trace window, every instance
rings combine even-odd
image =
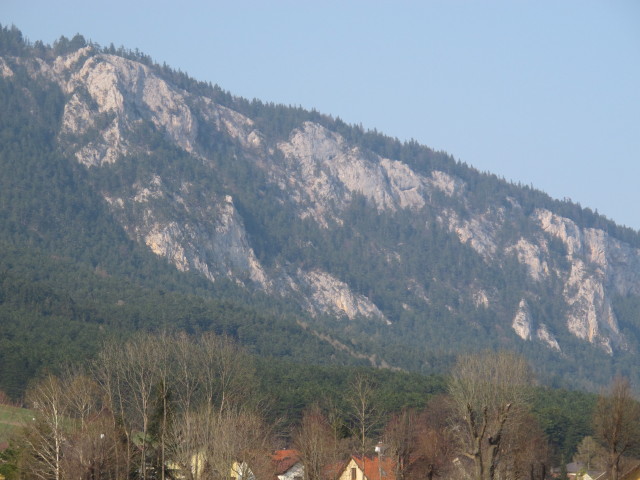
[[[357,476],[357,469],[354,467],[352,467],[351,470],[351,480],[356,480]]]

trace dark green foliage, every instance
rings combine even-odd
[[[324,406],[333,405],[340,412],[348,412],[347,397],[350,383],[358,373],[370,376],[376,387],[375,401],[377,410],[382,414],[381,419],[404,408],[422,409],[434,395],[443,394],[446,389],[445,380],[439,376],[426,376],[404,372],[397,372],[360,367],[321,366],[305,364],[277,358],[265,358],[258,362],[257,376],[260,380],[260,390],[265,397],[270,416],[275,419],[280,419],[291,426],[300,420],[304,409],[316,403]]]
[[[541,388],[537,390],[533,398],[533,412],[552,447],[556,462],[562,459],[570,459],[576,451],[576,447],[585,436],[593,435],[592,418],[597,399],[596,395],[562,389]]]
[[[58,151],[55,145],[55,136],[64,100],[62,93],[52,84],[34,80],[14,66],[17,78],[0,80],[0,103],[4,106],[0,124],[0,241],[3,250],[0,261],[0,387],[18,398],[29,379],[45,367],[55,369],[62,364],[91,356],[107,335],[124,336],[138,329],[180,328],[190,331],[212,330],[233,335],[257,353],[315,359],[331,356],[333,349],[297,326],[295,317],[283,315],[276,307],[262,308],[260,313],[250,305],[250,296],[235,286],[218,282],[214,290],[209,282],[193,274],[182,274],[147,250],[128,239],[94,189],[125,193],[133,182],[144,179],[152,171],[160,171],[168,178],[186,178],[195,181],[212,181],[205,190],[218,190],[214,178],[205,174],[203,165],[167,144],[151,129],[134,132],[140,139],[155,144],[155,155],[123,161],[90,179],[85,169]],[[212,295],[230,300],[211,300]]]
[[[62,36],[54,42],[53,47],[53,53],[56,57],[59,56],[68,54],[76,51],[87,46],[87,43],[83,36],[79,34],[77,34],[70,40],[65,37],[66,36]]]
[[[34,253],[4,245],[0,262],[0,375],[0,388],[16,399],[20,396],[28,380],[45,368],[56,371],[60,366],[92,357],[107,337],[125,338],[136,331],[183,330],[192,333],[210,331],[231,336],[257,355],[295,359],[312,362],[348,363],[348,358],[301,328],[296,322],[297,317],[266,307],[259,310],[247,305],[248,300],[240,301],[232,286],[222,293],[228,300],[220,300],[139,286],[120,277],[113,277],[100,269],[87,269],[68,259]]]
[[[7,480],[12,480],[20,478],[18,464],[19,466],[19,460],[20,452],[18,448],[12,447],[4,450],[0,450],[0,475]]]
[[[433,191],[432,204],[419,211],[380,212],[362,195],[353,195],[340,221],[321,226],[309,219],[300,219],[290,198],[271,184],[235,140],[198,120],[196,143],[206,162],[179,149],[151,124],[142,121],[125,134],[128,142],[145,147],[113,164],[87,169],[58,147],[57,136],[66,99],[64,93],[50,81],[33,79],[13,56],[51,58],[87,46],[83,36],[62,37],[51,47],[27,42],[17,28],[0,27],[0,51],[15,75],[0,80],[0,364],[0,386],[18,398],[28,380],[42,370],[91,356],[106,336],[126,337],[136,330],[182,329],[192,333],[210,330],[233,336],[255,353],[273,360],[263,366],[265,380],[287,387],[272,392],[275,413],[298,412],[322,391],[319,387],[297,385],[308,376],[329,393],[345,386],[347,371],[274,363],[276,359],[327,365],[367,365],[367,360],[353,358],[299,326],[309,315],[290,302],[246,290],[221,278],[214,284],[194,273],[182,273],[129,237],[104,201],[103,194],[124,198],[134,194],[134,184],[148,185],[155,174],[175,193],[182,181],[193,185],[192,207],[207,208],[229,193],[247,231],[251,245],[265,269],[286,265],[305,270],[324,270],[375,302],[390,322],[317,316],[312,326],[318,333],[329,334],[353,350],[418,373],[446,372],[458,352],[517,347],[532,361],[545,383],[594,389],[616,371],[638,376],[633,360],[640,347],[635,341],[629,352],[612,358],[587,348],[565,330],[557,277],[546,286],[534,283],[514,255],[501,262],[486,262],[471,246],[464,244],[438,220],[443,208],[464,217],[469,211],[461,199]],[[640,247],[639,235],[571,202],[555,200],[531,187],[511,184],[491,174],[482,173],[444,153],[434,151],[413,141],[403,142],[313,111],[238,98],[210,83],[196,81],[184,73],[155,63],[143,53],[110,46],[97,51],[141,62],[176,87],[208,98],[251,118],[271,148],[306,121],[314,121],[339,134],[359,149],[402,161],[427,177],[436,169],[454,175],[466,183],[466,201],[473,212],[496,218],[504,208],[511,214],[501,230],[493,233],[500,249],[535,231],[530,216],[536,208],[547,208],[586,227],[603,228],[614,237]],[[522,298],[527,299],[535,319],[546,324],[563,345],[565,356],[542,349],[539,343],[519,341],[510,324]],[[398,376],[380,373],[379,384],[396,386],[383,395],[391,410],[403,402],[418,406],[428,389],[404,392]],[[631,297],[617,299],[614,306],[624,332],[640,339],[639,300]],[[96,128],[71,141],[90,142],[114,119],[112,113],[95,117]],[[566,251],[562,242],[547,237],[556,267],[566,266]],[[159,219],[171,218],[180,212],[175,202],[157,208]],[[565,438],[549,430],[568,453],[581,429]],[[490,307],[476,305],[471,294],[482,289],[490,298]],[[144,215],[144,208],[136,205],[121,215],[132,222]],[[421,385],[417,377],[405,380]]]
[[[631,351],[640,351],[640,344],[637,340],[640,339],[640,296],[633,295],[629,295],[625,297],[620,296],[614,299],[613,307],[616,317],[620,319],[620,324],[621,332],[628,338],[636,340],[633,344],[629,346]]]
[[[29,47],[28,42],[26,42],[20,30],[14,25],[10,27],[0,25],[0,55],[5,55],[18,56],[27,52]]]

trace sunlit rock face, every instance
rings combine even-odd
[[[116,163],[124,156],[149,153],[147,146],[130,133],[141,125],[149,124],[178,147],[197,158],[207,161],[197,143],[197,130],[217,132],[228,136],[270,168],[275,182],[279,173],[288,185],[294,177],[287,164],[276,164],[265,147],[263,134],[254,128],[252,120],[205,97],[196,96],[168,84],[145,65],[113,55],[97,54],[88,47],[70,55],[58,58],[51,64],[39,61],[29,65],[35,73],[56,81],[68,95],[61,124],[60,142],[82,164],[91,169]],[[359,317],[386,318],[370,300],[351,291],[348,285],[322,272],[286,273],[280,265],[269,275],[254,253],[241,216],[235,207],[231,196],[199,191],[192,183],[165,179],[155,174],[147,183],[137,182],[130,186],[130,196],[120,196],[102,192],[105,200],[131,237],[147,245],[155,254],[165,257],[181,271],[197,270],[213,282],[218,278],[231,278],[239,284],[286,296],[304,290],[310,294],[305,304],[310,311],[343,315],[350,319]],[[299,191],[291,190],[291,195],[308,196],[305,202],[301,197],[301,215],[312,213],[319,221],[328,209],[320,200],[332,201],[337,189],[359,189],[358,178],[366,180],[373,169],[384,175],[386,170],[377,163],[367,162],[356,152],[344,151],[333,169],[332,182],[346,182],[339,187],[331,186],[328,194],[308,170],[312,167],[310,158],[298,168]],[[309,142],[325,146],[313,155],[328,159],[329,152],[347,148],[343,140],[314,124],[306,124],[303,133],[292,133],[290,148],[283,144],[280,148],[303,156],[314,146],[304,145]],[[410,174],[389,162],[388,171],[402,170],[394,177],[400,182]],[[378,198],[390,197],[382,186],[368,185]],[[0,71],[5,77],[13,73],[3,61]],[[404,203],[408,194],[397,188]]]
[[[542,208],[530,208],[526,214],[516,200],[507,197],[500,205],[475,205],[472,199],[473,183],[436,168],[422,169],[394,158],[386,158],[354,144],[326,126],[303,120],[280,138],[271,138],[256,126],[260,122],[204,96],[177,88],[149,65],[85,48],[47,62],[39,59],[24,61],[27,72],[56,82],[67,97],[57,137],[61,150],[75,158],[90,173],[117,165],[121,160],[154,157],[153,134],[160,137],[217,178],[216,156],[201,142],[203,137],[216,137],[232,145],[233,156],[251,161],[252,174],[263,176],[268,187],[279,193],[271,201],[291,204],[297,218],[310,220],[325,230],[345,225],[345,210],[356,197],[364,198],[372,210],[389,218],[405,212],[433,220],[429,228],[440,228],[479,257],[485,266],[501,266],[512,260],[522,266],[524,279],[533,289],[553,291],[563,304],[563,317],[558,321],[542,317],[534,310],[534,294],[502,307],[503,317],[521,342],[538,342],[546,349],[562,351],[560,329],[612,355],[630,348],[612,306],[615,296],[640,295],[640,251],[598,229],[582,227],[572,220]],[[217,190],[198,181],[154,172],[141,179],[120,178],[118,188],[101,187],[100,193],[128,235],[171,263],[181,271],[199,271],[212,282],[224,277],[239,284],[297,302],[311,315],[328,314],[353,321],[361,317],[388,327],[396,322],[384,308],[333,271],[262,257],[235,192],[225,184]],[[435,307],[427,284],[440,278],[417,280],[415,275],[397,280],[406,286],[406,299],[401,302],[403,311]],[[499,293],[478,280],[458,295],[478,310],[498,308]],[[408,263],[400,244],[370,247],[391,265]],[[9,78],[15,75],[9,63],[0,57],[0,76]],[[522,231],[514,231],[516,220],[527,225]],[[448,304],[446,310],[455,311],[456,307]]]
[[[561,351],[560,346],[558,342],[548,329],[548,328],[543,322],[535,326],[535,321],[531,315],[527,301],[523,298],[520,302],[512,323],[512,327],[515,332],[522,340],[529,341],[536,340],[540,341],[549,348],[556,351]]]
[[[338,214],[355,193],[364,195],[377,209],[394,211],[401,208],[420,209],[426,204],[429,191],[434,188],[433,180],[421,176],[401,162],[383,158],[350,145],[339,135],[317,124],[305,122],[301,128],[292,131],[288,141],[279,143],[278,148],[284,157],[284,162],[270,162],[267,167],[275,183],[288,192],[299,206],[303,217],[309,216],[323,224]]]
[[[352,320],[359,316],[376,319],[388,323],[388,321],[379,309],[365,296],[355,294],[349,289],[348,285],[325,272],[316,270],[309,272],[299,271],[297,276],[299,284],[310,291],[308,308],[313,313],[320,311],[325,312],[330,311],[335,314],[343,315]]]

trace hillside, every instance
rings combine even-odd
[[[32,414],[29,410],[21,408],[0,404],[0,445],[7,443],[13,433],[14,433],[29,420],[32,418]]]
[[[587,209],[477,171],[444,153],[348,125],[328,114],[238,98],[216,87],[156,64],[143,54],[90,45],[80,36],[59,40],[52,47],[24,42],[18,30],[4,27],[0,39],[0,139],[0,240],[2,247],[0,314],[3,363],[8,355],[30,375],[46,364],[88,354],[104,335],[166,326],[227,331],[261,354],[288,357],[311,363],[364,363],[421,372],[441,372],[458,352],[490,348],[516,350],[526,355],[548,384],[595,389],[617,371],[638,380],[637,362],[640,337],[640,236]],[[18,391],[20,379],[9,380],[5,371],[0,387]],[[43,350],[15,348],[16,335],[20,345],[49,345]],[[59,339],[65,339],[64,355],[55,352]]]

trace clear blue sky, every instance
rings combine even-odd
[[[0,24],[18,26],[29,40],[51,43],[62,34],[68,37],[78,33],[99,44],[137,48],[154,58],[241,96],[316,109],[402,139],[411,139],[447,153],[479,169],[538,188],[557,198],[568,197],[634,229],[640,229],[640,2],[635,0],[439,1],[259,0],[249,1],[145,1],[0,0]]]

